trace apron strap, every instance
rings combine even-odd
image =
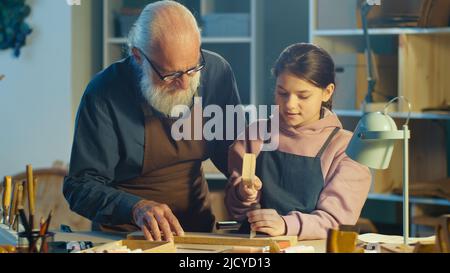
[[[271,142],[271,135],[270,137],[271,131],[271,118],[269,117],[267,122],[266,125],[266,132],[265,132],[263,144],[270,144]],[[269,134],[269,138],[266,139],[266,138]],[[258,131],[259,133],[259,129],[258,127]]]
[[[340,129],[339,127],[336,127],[333,131],[329,136],[326,141],[321,148],[316,156],[316,158],[321,158],[322,155],[326,149],[333,138],[337,133]]]
[[[147,120],[151,118],[153,116],[154,116],[153,110],[151,106],[146,102],[141,102],[141,108],[144,114],[145,119]]]

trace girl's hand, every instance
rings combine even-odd
[[[262,183],[260,179],[256,176],[255,177],[253,183],[253,187],[249,187],[246,185],[241,181],[238,186],[239,195],[243,200],[248,201],[252,201],[256,200],[258,192],[262,187]]]
[[[251,225],[251,229],[254,231],[265,233],[271,236],[278,236],[285,235],[286,231],[286,225],[284,219],[278,214],[276,210],[270,209],[261,209],[259,210],[254,210],[247,213],[248,220]]]

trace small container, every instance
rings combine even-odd
[[[49,251],[48,243],[54,242],[54,238],[55,234],[52,232],[47,232],[44,236],[40,236],[38,230],[31,232],[31,247],[29,242],[28,233],[24,232],[18,233],[18,238],[17,251],[21,253],[48,253]]]

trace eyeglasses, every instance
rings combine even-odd
[[[193,76],[196,72],[198,72],[204,68],[206,63],[203,54],[202,50],[200,50],[201,58],[201,62],[197,65],[196,66],[186,70],[187,71],[179,71],[166,75],[162,75],[158,70],[154,64],[152,62],[141,49],[137,48],[146,59],[152,68],[157,74],[162,81],[169,82],[173,81],[180,78],[185,74],[189,76]]]

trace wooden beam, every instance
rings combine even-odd
[[[253,188],[253,183],[255,175],[256,167],[256,155],[252,153],[245,153],[244,155],[242,167],[242,178],[244,185],[248,186],[249,188]]]
[[[297,236],[257,237],[253,239],[249,239],[248,235],[242,234],[233,234],[225,235],[221,234],[199,233],[186,233],[186,236],[174,236],[174,240],[175,244],[191,244],[214,245],[221,245],[244,246],[269,246],[271,241],[282,245],[287,247],[297,245]],[[127,238],[129,240],[146,240],[142,232],[135,232],[128,235]]]

